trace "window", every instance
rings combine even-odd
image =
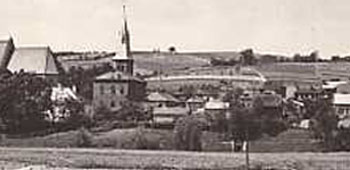
[[[124,91],[123,87],[121,87],[120,92],[120,94],[124,94]]]
[[[116,90],[114,85],[112,85],[110,86],[111,94],[116,94]]]
[[[102,85],[100,85],[100,94],[103,95],[104,93],[104,86]]]
[[[113,107],[111,108],[115,107],[115,102],[113,101],[111,101],[110,106],[111,107]]]

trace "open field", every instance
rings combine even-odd
[[[8,169],[19,167],[26,165],[39,165],[49,167],[61,167],[86,169],[90,168],[111,169],[213,169],[217,170],[226,169],[243,169],[245,161],[245,155],[242,153],[214,153],[192,152],[160,151],[121,150],[103,149],[66,149],[44,148],[0,148],[0,167]],[[250,155],[252,167],[260,167],[259,169],[286,169],[307,170],[332,169],[342,170],[349,169],[350,165],[350,153],[256,153]]]

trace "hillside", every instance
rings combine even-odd
[[[174,54],[166,52],[155,53],[151,52],[134,52],[133,55],[136,71],[141,70],[141,72],[145,72],[149,73],[154,71],[158,71],[167,72],[172,70],[185,69],[183,68],[197,67],[209,65],[211,55],[204,55],[209,57],[202,55],[187,53],[174,53]],[[66,52],[56,52],[55,55],[58,62],[60,62],[65,70],[69,70],[72,66],[77,67],[89,68],[100,65],[106,63],[111,63],[114,53],[100,52],[88,52],[84,53]]]

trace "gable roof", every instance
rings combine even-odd
[[[335,93],[333,96],[333,104],[338,105],[350,105],[350,94],[345,94]]]
[[[113,71],[111,71],[101,75],[95,78],[95,81],[133,81],[144,82],[143,80],[137,77],[130,75],[125,74],[122,72],[115,70]]]
[[[13,53],[15,47],[14,46],[12,38],[10,36],[10,38],[2,40],[0,40],[0,68],[2,69],[6,69],[9,61],[10,60]]]
[[[156,92],[152,92],[154,93],[150,93],[147,97],[147,100],[153,102],[181,102],[178,99],[167,93]]]
[[[188,101],[185,102],[190,103],[203,103],[206,101],[202,98],[198,97],[194,96],[196,97],[192,97],[186,100]]]
[[[231,105],[227,102],[224,102],[219,100],[211,99],[210,101],[206,102],[204,108],[207,110],[224,110],[229,108],[230,106]]]
[[[163,115],[169,115],[167,116],[174,115],[187,115],[189,113],[189,109],[184,107],[157,107],[153,109],[153,114],[154,116]]]
[[[58,74],[56,63],[55,63],[51,49],[48,47],[24,47],[20,48],[16,48],[12,58],[9,63],[8,68],[10,71],[15,72],[20,72],[18,71],[23,70],[26,72],[31,72],[37,74]]]

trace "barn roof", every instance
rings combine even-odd
[[[58,74],[57,66],[56,65],[51,49],[48,47],[19,47],[21,48],[16,48],[16,49],[9,63],[8,68],[10,71],[14,72],[18,72],[22,70],[26,72],[31,72],[31,73],[47,75],[48,74]]]
[[[0,39],[0,65],[1,69],[6,69],[8,63],[11,58],[14,48],[14,46],[12,38],[11,37],[7,39]]]

